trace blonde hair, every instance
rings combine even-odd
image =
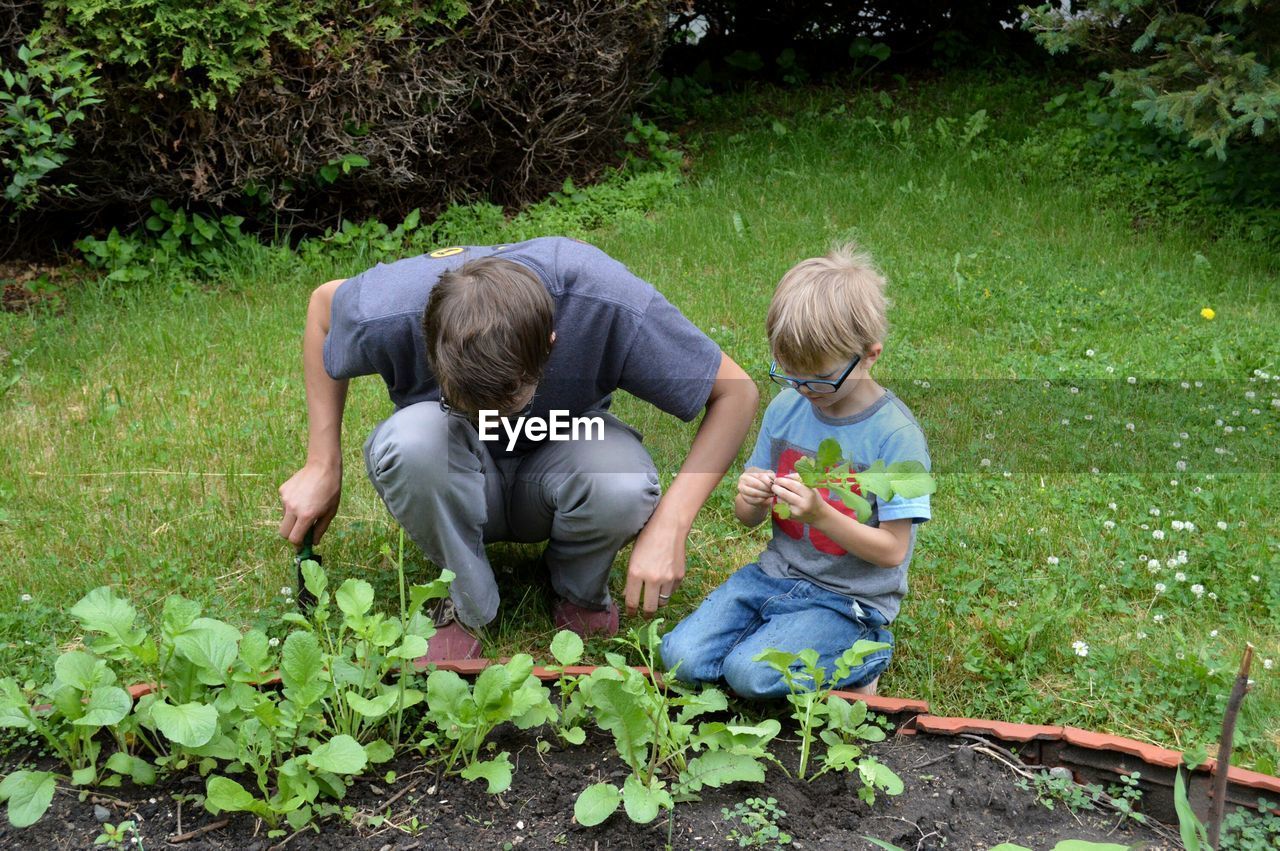
[[[826,256],[803,260],[788,271],[777,286],[767,314],[766,328],[773,357],[787,369],[814,374],[835,358],[850,358],[855,354],[863,354],[874,344],[883,342],[887,332],[887,310],[890,303],[885,295],[886,281],[868,253],[859,250],[854,242],[834,247]]]

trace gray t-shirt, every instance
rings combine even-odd
[[[877,401],[850,417],[832,418],[819,413],[799,392],[789,389],[780,393],[767,407],[755,448],[746,466],[772,470],[780,477],[791,474],[800,456],[815,456],[823,438],[836,438],[855,473],[865,470],[876,461],[918,460],[928,469],[931,465],[926,440],[914,416],[900,399],[887,389]],[[872,494],[865,494],[873,510],[866,524],[874,527],[887,520],[910,518],[913,522],[909,549],[902,564],[888,568],[872,564],[847,551],[819,531],[794,518],[783,520],[773,513],[773,535],[767,548],[757,560],[762,570],[771,577],[804,579],[878,609],[892,623],[907,591],[907,575],[914,548],[916,525],[931,518],[930,496],[908,499],[899,496],[883,504]],[[840,512],[852,517],[855,513],[821,488],[820,494]]]
[[[722,358],[718,346],[650,285],[596,247],[569,238],[547,237],[510,245],[454,247],[377,266],[345,281],[334,293],[329,334],[324,345],[324,368],[334,380],[378,373],[383,378],[396,408],[441,398],[438,385],[428,365],[421,321],[430,291],[441,273],[478,258],[496,255],[527,267],[541,280],[554,300],[555,342],[530,414],[545,418],[551,410],[565,410],[571,417],[608,406],[610,393],[620,388],[688,422],[695,418],[707,401]],[[496,442],[490,447],[494,455],[507,454]]]

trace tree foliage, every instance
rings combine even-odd
[[[1112,97],[1131,104],[1148,123],[1186,139],[1189,144],[1225,160],[1229,143],[1252,137],[1269,145],[1280,145],[1280,72],[1274,65],[1280,57],[1280,3],[1275,0],[1217,0],[1187,4],[1172,0],[1088,0],[1081,2],[1026,8],[1026,26],[1036,33],[1037,40],[1053,54],[1076,49],[1110,68],[1101,75],[1111,86]]]

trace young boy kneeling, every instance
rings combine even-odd
[[[798,458],[815,455],[824,438],[836,438],[854,473],[864,470],[877,460],[930,462],[925,437],[907,405],[868,376],[882,352],[887,323],[885,281],[868,256],[847,246],[797,264],[779,282],[765,323],[774,359],[770,377],[785,388],[767,408],[756,445],[738,484],[735,513],[740,522],[753,527],[772,515],[774,536],[757,561],[738,570],[662,640],[662,656],[677,678],[688,683],[724,681],[740,696],[754,698],[780,697],[789,692],[779,673],[753,657],[767,649],[816,649],[829,675],[834,675],[835,659],[860,639],[893,643],[889,628],[905,594],[917,523],[930,519],[930,497],[896,498],[883,504],[867,493],[873,512],[865,524],[825,488],[809,489],[793,471]],[[872,653],[838,685],[873,694],[893,650]],[[775,502],[790,506],[790,518],[779,518]]]

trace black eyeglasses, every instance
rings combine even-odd
[[[840,387],[860,361],[861,355],[855,355],[849,365],[837,379],[798,379],[779,372],[777,362],[772,362],[769,371],[770,378],[776,383],[782,386],[795,389],[808,388],[812,393],[823,395],[835,393]]]

